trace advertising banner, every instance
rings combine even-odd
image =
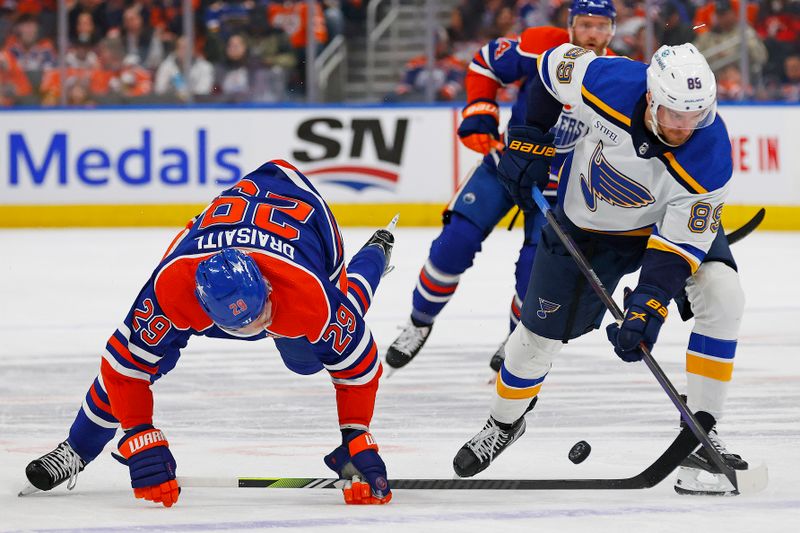
[[[394,210],[403,209],[406,224],[435,224],[459,182],[482,157],[459,144],[455,131],[461,116],[458,107],[333,107],[313,106],[309,107],[199,108],[127,108],[84,110],[12,110],[0,112],[0,226],[42,225],[172,225],[207,204],[217,193],[269,159],[286,159],[311,178],[345,224],[370,224]],[[735,177],[728,205],[776,206],[790,214],[800,205],[800,151],[791,147],[800,134],[800,106],[722,106],[721,112],[730,132]]]

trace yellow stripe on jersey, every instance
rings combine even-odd
[[[585,86],[581,86],[581,95],[607,114],[630,128],[631,125],[631,119],[625,115],[614,109],[604,102],[599,98],[587,90]]]
[[[496,392],[501,398],[508,399],[524,399],[531,398],[537,395],[541,389],[542,383],[540,383],[532,387],[521,389],[508,387],[503,383],[499,375],[496,381]]]
[[[679,163],[672,152],[664,152],[663,156],[668,160],[670,166],[693,190],[697,193],[707,193],[708,191],[697,182]]]
[[[714,360],[687,353],[686,356],[686,372],[719,381],[727,382],[732,379],[733,365],[733,361],[725,362]]]
[[[651,236],[647,244],[647,248],[673,253],[674,253],[686,260],[690,267],[692,274],[696,272],[700,265],[701,261],[696,257],[674,244],[662,238],[651,235]]]

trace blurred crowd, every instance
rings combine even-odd
[[[221,1],[193,0],[192,43],[184,35],[183,0],[67,0],[68,47],[64,79],[57,59],[57,0],[0,0],[0,105],[58,105],[64,90],[68,105],[195,102],[277,102],[303,98],[308,23],[312,24],[315,45],[320,49],[335,35],[344,31],[346,20],[363,21],[363,0],[317,1],[310,16],[305,0],[259,0]],[[191,61],[188,70],[184,67],[190,51]]]
[[[308,24],[319,52],[336,34],[354,35],[364,31],[365,9],[370,0],[318,0],[310,15],[305,0],[245,0],[221,1],[193,0],[192,43],[183,34],[182,0],[68,0],[66,69],[62,72],[58,64],[56,0],[0,0],[0,105],[59,105],[63,91],[68,105],[183,102],[277,102],[303,99]],[[775,0],[749,1],[746,6],[747,29],[744,36],[750,71],[744,76],[739,65],[743,39],[739,27],[739,0],[653,0],[653,46],[693,42],[707,57],[718,78],[720,100],[780,100],[800,103],[800,0]],[[397,88],[385,98],[389,101],[424,101],[427,84],[432,83],[437,100],[464,100],[463,72],[479,46],[494,38],[517,36],[525,27],[543,25],[566,27],[569,0],[461,0],[451,13],[447,27],[438,29],[435,39],[436,68],[429,72],[425,54],[412,58],[398,77]],[[617,0],[617,29],[611,48],[617,53],[644,61],[647,29],[643,1]],[[502,99],[513,99],[514,87],[505,90]],[[192,57],[188,70],[183,65]]]

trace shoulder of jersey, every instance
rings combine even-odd
[[[518,47],[521,52],[528,54],[540,54],[549,49],[560,45],[569,42],[569,33],[565,29],[548,26],[542,26],[525,29],[519,38],[519,43]]]
[[[646,91],[646,65],[642,63],[618,56],[602,56],[594,59],[588,66],[582,82],[581,92],[583,101],[601,114],[623,126],[630,128],[634,108],[641,97]]]
[[[696,131],[686,143],[660,157],[670,174],[690,192],[701,194],[717,190],[725,186],[732,176],[733,166],[731,155],[731,146],[727,130],[721,117],[717,115],[716,119],[710,126]]]

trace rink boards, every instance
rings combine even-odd
[[[5,110],[0,113],[0,227],[73,226],[179,226],[205,206],[214,195],[269,159],[286,159],[308,175],[330,203],[342,225],[372,225],[384,223],[396,212],[401,212],[405,226],[439,225],[441,212],[462,179],[480,159],[459,143],[455,131],[460,119],[459,107],[438,106],[337,106],[108,108],[87,110]],[[800,134],[800,106],[780,105],[742,106],[722,106],[721,113],[730,131],[735,180],[724,214],[725,225],[738,226],[751,216],[755,207],[769,206],[763,229],[800,229],[800,151],[793,149]]]

